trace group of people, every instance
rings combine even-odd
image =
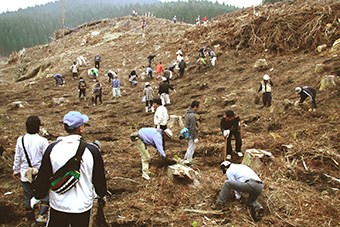
[[[38,117],[34,116],[29,117],[26,122],[27,132],[25,136],[18,138],[12,176],[16,178],[20,176],[24,190],[26,215],[29,220],[35,220],[32,205],[36,201],[40,201],[40,209],[37,221],[44,222],[47,218],[47,211],[51,205],[50,212],[49,226],[62,226],[61,223],[82,223],[82,227],[88,225],[94,191],[103,203],[106,192],[105,176],[102,159],[100,155],[98,146],[88,143],[83,156],[85,160],[81,165],[79,187],[75,187],[65,194],[60,195],[53,191],[49,192],[49,184],[48,180],[59,167],[63,166],[67,161],[77,150],[78,145],[85,128],[85,123],[89,120],[87,116],[77,112],[71,111],[63,117],[64,126],[68,136],[58,138],[56,142],[48,145],[48,141],[38,135],[40,121]],[[222,209],[230,195],[231,189],[235,190],[235,196],[238,201],[245,192],[249,194],[247,204],[251,209],[251,214],[256,221],[264,215],[264,208],[257,200],[263,189],[262,181],[250,167],[240,164],[231,163],[232,155],[236,154],[238,158],[243,156],[242,149],[241,123],[240,118],[233,110],[227,110],[221,119],[220,126],[221,134],[225,138],[226,148],[226,154],[220,166],[223,172],[229,178],[224,183],[216,202],[211,208],[216,209]],[[143,93],[145,97],[145,112],[154,112],[154,127],[142,128],[129,136],[141,154],[142,170],[142,178],[150,180],[149,164],[151,157],[147,147],[152,146],[156,148],[162,159],[166,157],[165,141],[173,139],[173,132],[167,128],[167,122],[169,118],[168,110],[171,106],[169,95],[169,90],[176,91],[170,81],[172,67],[164,69],[160,61],[156,67],[157,78],[163,79],[158,88],[159,99],[154,97],[154,92],[149,82],[145,83]],[[188,132],[188,147],[184,156],[185,163],[189,163],[193,160],[196,147],[198,142],[199,124],[196,114],[200,106],[200,101],[194,100],[185,112],[185,127]],[[272,89],[273,83],[269,75],[265,74],[260,83],[258,92],[262,92],[263,107],[270,107],[272,100]],[[294,90],[300,97],[300,105],[309,97],[312,103],[312,110],[316,110],[316,89],[312,87],[298,87]],[[113,90],[113,98],[120,97],[120,83],[117,73],[111,70],[107,73]],[[36,180],[40,186],[33,191],[33,186],[25,176],[27,169],[32,166],[40,171]],[[207,51],[212,66],[215,67],[216,55],[210,47],[199,49],[199,57],[203,62]],[[97,98],[102,103],[101,97],[103,89],[99,81],[95,78],[96,82],[93,86],[93,92],[95,96],[95,105],[97,105]],[[78,85],[80,99],[82,95],[86,99],[86,83],[81,76]],[[149,65],[146,70],[147,79],[153,79],[151,64],[156,55],[149,55],[148,59]],[[138,74],[133,70],[128,77],[132,86],[137,85]],[[183,54],[180,47],[176,54],[178,67],[183,61]],[[55,77],[57,85],[65,83],[61,74],[56,74]],[[77,78],[78,68],[75,63],[71,67],[73,78]],[[231,143],[233,135],[235,139],[235,153],[233,151]],[[95,68],[99,69],[100,58],[95,59]],[[55,156],[57,152],[67,152],[63,157]],[[83,198],[79,203],[72,203],[77,198]],[[74,151],[68,154],[67,150]]]
[[[89,226],[90,214],[94,199],[97,198],[100,205],[105,207],[105,197],[107,194],[105,172],[103,162],[98,145],[84,142],[82,136],[85,130],[85,125],[89,120],[88,116],[75,111],[71,111],[64,116],[63,120],[64,128],[67,134],[66,136],[58,137],[56,141],[49,144],[47,139],[42,137],[38,134],[41,124],[39,117],[35,116],[27,117],[26,124],[27,133],[17,139],[13,169],[13,178],[21,180],[21,184],[24,192],[24,205],[29,226],[36,222],[43,226],[47,221],[49,227],[76,226]],[[77,158],[81,160],[77,184],[71,186],[67,192],[62,193],[54,190],[49,190],[52,186],[50,180],[58,170],[64,168],[69,162],[78,152],[81,143],[85,144],[82,156]],[[39,218],[35,219],[34,207],[40,202],[38,217]],[[32,180],[32,175],[37,175],[33,184]]]

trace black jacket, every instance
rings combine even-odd
[[[225,130],[235,131],[239,130],[241,125],[239,116],[237,115],[235,115],[233,119],[234,120],[227,120],[225,115],[221,120],[220,127],[223,134],[224,129]]]

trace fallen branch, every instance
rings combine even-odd
[[[187,212],[191,212],[203,214],[223,214],[223,211],[219,210],[204,210],[188,209],[183,209],[183,211]]]
[[[139,183],[139,182],[129,178],[119,177],[114,177],[111,179],[117,179],[128,180],[132,182]]]
[[[338,179],[327,174],[324,174],[325,176],[335,181],[340,183],[340,179]]]

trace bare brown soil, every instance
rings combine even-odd
[[[102,154],[104,159],[108,186],[114,195],[108,199],[105,214],[111,226],[191,226],[195,220],[198,226],[338,226],[340,213],[339,172],[339,142],[340,104],[339,75],[340,53],[329,52],[334,41],[340,37],[340,10],[337,1],[291,1],[262,7],[251,8],[218,17],[207,27],[173,23],[163,19],[147,18],[147,27],[144,36],[140,29],[141,18],[129,18],[108,19],[79,26],[77,30],[67,32],[63,39],[62,30],[56,33],[57,38],[52,44],[26,49],[24,54],[13,54],[8,64],[2,64],[0,71],[0,124],[0,143],[6,150],[1,158],[0,171],[0,224],[7,226],[24,226],[23,192],[20,183],[11,178],[16,138],[25,133],[24,122],[29,115],[38,115],[44,124],[43,128],[49,133],[44,135],[52,142],[58,135],[65,135],[62,124],[62,118],[68,111],[77,110],[91,117],[84,136],[87,141],[99,140],[102,145]],[[141,67],[147,65],[147,55],[157,54],[153,67],[161,60],[166,68],[176,59],[175,53],[180,46],[189,65],[184,78],[176,78],[171,82],[178,92],[170,94],[173,103],[168,114],[184,116],[185,110],[194,99],[202,102],[199,110],[200,128],[199,141],[195,154],[195,160],[191,167],[199,173],[199,185],[183,179],[169,179],[165,171],[175,155],[183,158],[187,147],[186,141],[178,139],[180,128],[177,124],[172,129],[176,136],[174,140],[166,143],[167,161],[161,162],[155,148],[148,148],[152,156],[150,181],[142,180],[140,154],[129,138],[130,134],[142,127],[153,127],[153,114],[144,112],[144,105],[141,101],[144,82],[140,80],[137,87],[131,87],[128,82],[128,73],[135,69],[139,75],[145,70]],[[210,207],[215,201],[224,181],[219,165],[223,158],[224,144],[219,128],[220,119],[227,109],[233,109],[242,119],[243,151],[250,148],[262,149],[272,153],[274,157],[263,160],[262,166],[255,170],[264,183],[264,190],[258,200],[265,208],[265,217],[260,222],[254,222],[245,204],[246,198],[242,198],[241,203],[231,196],[222,215],[196,212],[212,211]],[[90,99],[78,101],[77,80],[72,80],[69,68],[78,55],[82,55],[89,60],[89,67],[80,67],[82,75],[90,86],[94,83],[87,77],[87,70],[94,66],[93,59],[98,52],[102,58],[99,79],[105,84],[102,106],[93,106]],[[311,86],[319,88],[324,75],[335,75],[336,86],[319,91],[316,98],[318,107],[317,112],[309,112],[310,103],[306,101],[301,108],[293,105],[298,98],[294,91],[295,86]],[[274,82],[272,108],[260,109],[262,105],[254,103],[260,81],[266,72]],[[197,50],[204,46],[212,46],[218,56],[217,67],[196,72]],[[106,74],[109,69],[117,70],[122,86],[122,99],[111,100],[112,94]],[[65,87],[55,87],[53,77],[47,77],[56,73],[67,74]],[[259,71],[254,68],[255,60],[265,58],[269,64],[268,68]],[[324,63],[324,72],[314,73],[315,65]],[[326,50],[320,53],[315,51],[316,46],[327,44]],[[24,108],[13,105],[15,101],[24,101]],[[160,83],[153,79],[150,86],[155,87]],[[53,98],[65,98],[59,103],[54,102]],[[232,160],[237,163],[243,161],[235,156]],[[289,144],[293,145],[291,149],[284,148]],[[99,31],[99,36],[90,34]],[[81,46],[85,38],[86,44]]]

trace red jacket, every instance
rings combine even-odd
[[[161,73],[162,70],[164,73],[164,69],[161,63],[160,62],[157,66],[156,64],[156,73]]]

